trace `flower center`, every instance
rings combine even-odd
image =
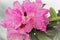
[[[24,28],[26,24],[22,24],[20,27],[20,28]]]
[[[24,12],[24,16],[25,20],[29,19],[27,18],[27,14],[28,13]],[[27,24],[21,24],[20,28],[24,28],[26,25]]]

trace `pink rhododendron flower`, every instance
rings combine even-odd
[[[18,30],[8,30],[8,40],[30,40],[29,35],[22,31],[19,32]]]
[[[6,28],[8,29],[8,40],[21,40],[25,39],[26,40],[30,40],[27,33],[32,32],[30,31],[34,28],[38,30],[40,30],[46,32],[46,27],[49,22],[48,17],[47,19],[46,14],[50,11],[48,9],[44,9],[43,6],[43,2],[42,4],[41,0],[36,0],[36,2],[30,2],[29,0],[25,0],[22,5],[17,1],[16,0],[13,4],[13,8],[7,8],[6,11],[6,15],[4,16],[6,16],[4,20],[3,21],[2,25]]]
[[[20,3],[18,1],[14,2],[13,6],[14,4],[14,8],[13,9],[9,8],[6,10],[6,17],[3,22],[3,26],[9,29],[15,29],[19,28],[24,30],[27,32],[30,32],[31,31],[33,27],[39,30],[46,31],[46,27],[48,23],[47,20],[48,22],[48,17],[47,19],[46,15],[48,12],[48,10],[43,8],[42,5],[43,7],[43,2],[42,4],[41,0],[36,0],[36,2],[30,2],[29,0],[25,0],[21,6]],[[33,22],[33,23],[32,24],[32,22]],[[46,24],[45,25],[45,23],[46,23]],[[22,27],[23,28],[21,28],[21,27]]]
[[[46,27],[49,22],[48,17],[47,19],[46,14],[50,11],[48,9],[44,9],[43,6],[43,2],[42,4],[41,0],[36,0],[36,2],[31,2],[28,0],[24,2],[22,6],[23,8],[27,13],[27,15],[28,17],[33,19],[34,28],[40,30],[44,31],[45,33],[46,31]],[[26,8],[26,6],[27,6],[27,7]]]
[[[28,20],[26,16],[23,15],[27,15],[23,13],[25,12],[19,9],[20,4],[18,3],[20,2],[15,1],[17,2],[14,2],[14,6],[15,8],[14,9],[8,8],[6,11],[6,18],[4,20],[2,25],[6,28],[11,29],[16,29],[20,28],[20,30],[24,30],[26,32],[30,32],[31,31],[33,27],[31,26],[33,26],[32,21],[32,19],[28,18]]]

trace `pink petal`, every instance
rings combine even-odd
[[[22,15],[21,11],[19,9],[15,9],[7,8],[5,12],[6,12],[6,16],[9,17],[13,17],[18,16],[16,17],[21,17]]]
[[[37,30],[41,30],[45,32],[46,32],[46,26],[48,25],[49,21],[47,17],[46,18],[46,13],[47,15],[49,11],[46,9],[40,9],[40,11],[38,10],[34,17],[34,21],[36,26],[33,27],[37,29]]]
[[[25,28],[23,28],[25,31],[29,33],[29,31],[30,33],[33,28],[33,22],[32,24],[33,20],[31,18],[26,24]]]
[[[8,33],[8,40],[21,40],[25,39],[26,40],[30,40],[29,35],[27,34],[19,33],[18,30],[9,30]]]
[[[42,1],[40,0],[36,0],[36,5],[38,9],[41,9],[43,5]]]
[[[36,11],[38,12],[34,15],[37,17],[39,17],[46,16],[48,14],[49,10],[47,9],[41,9]],[[38,13],[38,14],[37,15],[37,13]]]
[[[20,10],[21,14],[25,13],[23,12],[23,8],[22,7],[18,1],[16,1],[13,3],[14,9],[16,9]]]
[[[26,22],[22,24],[26,24],[25,27],[18,29],[21,30],[25,30],[23,31],[28,33],[32,31],[31,30],[33,29],[33,22],[32,24],[33,20],[31,19],[26,21],[24,21]]]
[[[22,6],[26,12],[30,12],[35,11],[35,4],[30,2],[29,0],[25,1],[24,1],[22,5]],[[26,8],[26,6],[27,6],[27,7]]]

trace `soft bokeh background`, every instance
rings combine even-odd
[[[11,6],[11,8],[14,1],[19,1],[21,4],[23,0],[0,0],[0,24],[3,17],[4,19],[4,11],[7,7]],[[48,8],[52,7],[56,9],[56,11],[60,9],[60,0],[42,0],[44,4],[45,2],[46,4],[45,8],[46,8],[50,9]],[[1,27],[1,24],[0,27],[0,40],[7,40],[7,32],[5,28]]]

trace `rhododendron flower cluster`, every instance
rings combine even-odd
[[[5,18],[4,19],[2,25],[4,28],[7,28],[8,36],[8,40],[30,40],[29,35],[28,33],[31,32],[32,29],[34,28],[38,30],[40,30],[46,32],[46,27],[49,22],[49,21],[46,15],[49,11],[48,9],[44,9],[43,6],[43,2],[42,4],[41,0],[36,0],[35,2],[31,2],[28,0],[26,0],[22,3],[24,4],[21,4],[17,1],[16,0],[13,4],[13,8],[8,7],[5,12],[6,12]]]

